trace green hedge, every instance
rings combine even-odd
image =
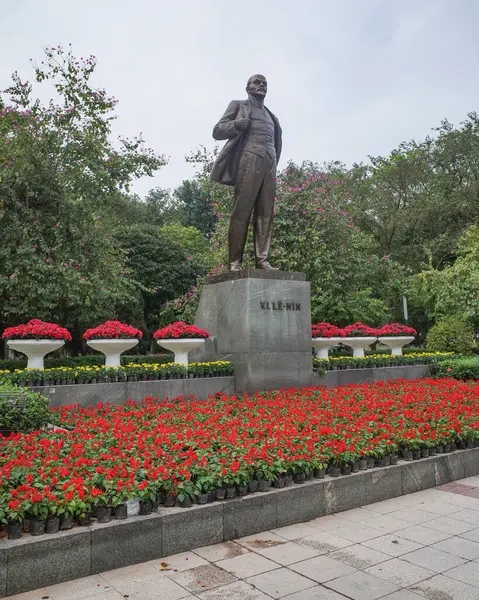
[[[44,361],[45,368],[59,368],[64,366],[74,368],[82,366],[101,366],[105,364],[105,359],[104,355],[99,354],[97,355],[90,355],[73,357],[55,358],[46,358]],[[145,364],[160,364],[173,362],[174,356],[172,353],[165,354],[145,355],[121,355],[121,363],[124,365],[133,362]],[[22,359],[14,360],[0,359],[0,370],[6,370],[25,369],[27,366],[27,359]]]
[[[49,411],[50,399],[37,393],[6,382],[0,384],[0,429],[5,433],[11,431],[24,433],[36,430],[45,425],[49,419]]]
[[[332,357],[350,356],[351,357],[353,356],[353,352],[352,348],[347,347],[341,348],[334,347],[329,350],[329,355]],[[372,354],[376,355],[379,354],[387,356],[391,355],[391,349],[381,345],[381,347],[378,343],[375,350],[368,348],[365,349],[365,355],[368,356]],[[408,346],[403,348],[403,355],[407,354],[424,352],[426,350],[415,346]]]
[[[438,377],[450,377],[459,380],[479,380],[479,357],[461,357],[455,359],[443,361],[433,367],[433,374]]]
[[[454,357],[450,355],[441,356],[438,352],[433,355],[427,355],[427,353],[419,353],[413,356],[409,355],[397,356],[384,355],[379,355],[365,356],[364,358],[354,357],[330,357],[330,360],[319,359],[315,357],[313,359],[313,368],[320,374],[324,374],[328,371],[335,370],[373,368],[397,366],[430,365],[445,361],[451,361]]]

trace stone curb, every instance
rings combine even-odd
[[[0,544],[0,597],[11,595],[134,564],[304,521],[377,502],[448,483],[455,480],[479,474],[479,447],[409,462],[400,461],[398,465],[364,471],[347,476],[309,481],[304,484],[200,506],[196,505],[190,509],[160,507],[158,513],[145,517],[136,516],[125,520],[74,529],[50,536],[45,535],[40,537],[25,536],[19,540],[2,540]]]

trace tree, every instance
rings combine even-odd
[[[174,194],[181,216],[181,223],[187,227],[191,226],[196,228],[202,232],[204,236],[211,236],[217,220],[214,214],[212,205],[207,193],[202,187],[200,182],[196,180],[186,180],[175,190]]]
[[[165,164],[164,158],[143,147],[143,139],[120,139],[117,146],[111,145],[110,136],[116,101],[89,84],[97,62],[94,57],[77,61],[70,50],[47,48],[45,61],[34,69],[36,83],[51,81],[59,100],[45,105],[32,98],[32,84],[21,80],[15,72],[12,85],[0,99],[0,224],[4,235],[0,250],[0,319],[2,327],[35,317],[56,321],[70,328],[77,339],[85,328],[114,315],[139,298],[137,288],[129,278],[125,255],[112,237],[109,224],[105,219],[115,202],[123,198],[134,178],[151,174]]]

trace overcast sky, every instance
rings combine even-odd
[[[72,43],[75,56],[95,55],[99,61],[94,83],[119,99],[116,133],[131,136],[141,131],[148,145],[170,157],[170,162],[155,177],[139,180],[134,189],[142,196],[153,186],[173,188],[192,175],[192,167],[185,163],[184,156],[201,144],[213,148],[211,132],[230,100],[245,97],[245,82],[250,75],[258,72],[267,76],[269,89],[266,103],[282,123],[284,144],[280,168],[290,160],[341,160],[349,164],[367,159],[368,155],[386,154],[403,140],[422,138],[445,117],[457,124],[470,111],[479,109],[479,0],[81,0],[0,0],[0,88],[6,88],[12,70],[30,77],[30,58],[42,60],[43,46]]]

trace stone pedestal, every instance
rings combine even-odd
[[[191,351],[191,361],[206,360],[230,360],[234,366],[238,392],[251,392],[289,387],[305,387],[311,385],[312,371],[311,320],[310,309],[310,284],[306,282],[304,274],[250,269],[210,277],[208,284],[204,287],[195,321],[196,326],[207,330],[211,337],[201,351]]]

